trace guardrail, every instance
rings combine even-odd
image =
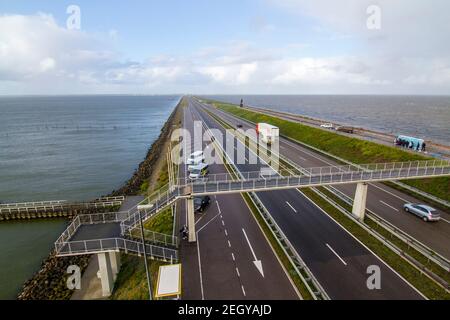
[[[25,207],[50,205],[55,205],[65,203],[67,203],[67,200],[53,200],[51,201],[44,201],[32,202],[12,203],[6,203],[4,204],[0,203],[0,208],[20,207]]]
[[[104,201],[84,203],[72,203],[63,201],[55,202],[50,201],[48,202],[34,202],[18,204],[5,204],[2,206],[0,206],[0,214],[28,213],[49,212],[54,212],[72,209],[83,209],[102,208],[118,206],[122,205],[122,201],[118,200],[113,201]]]

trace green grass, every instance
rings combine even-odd
[[[344,215],[337,209],[310,189],[302,189],[301,191],[305,194],[338,222],[347,230],[362,242],[402,276],[429,299],[440,299],[450,300],[450,295],[445,290],[433,282],[419,271],[404,260],[378,240],[349,218]]]
[[[155,217],[145,222],[144,227],[145,229],[160,233],[171,235],[173,230],[173,224],[174,220],[172,215],[172,211],[170,207],[169,207],[162,212],[157,214]]]
[[[428,160],[433,159],[419,154],[414,154],[392,147],[379,144],[373,142],[350,137],[325,130],[320,129],[285,120],[275,117],[239,108],[231,104],[217,102],[213,102],[214,106],[222,110],[253,122],[267,122],[280,128],[280,133],[284,135],[319,149],[339,157],[357,164],[422,160]],[[437,178],[408,180],[402,181],[403,182],[425,192],[445,200],[450,201],[450,177],[441,177]]]
[[[117,300],[149,300],[147,282],[143,258],[133,255],[121,254],[122,264],[115,284],[114,291],[110,299]],[[172,216],[172,212],[170,208],[168,208],[151,219],[145,222],[144,228],[152,231],[171,235],[172,233],[174,220]],[[166,262],[157,261],[148,259],[149,268],[152,282],[153,293],[156,285],[159,266],[167,264]],[[168,179],[167,172],[167,166],[164,166],[160,173],[156,185],[160,184],[165,185],[164,181]]]

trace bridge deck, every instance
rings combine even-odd
[[[71,241],[94,240],[99,239],[120,238],[121,234],[120,223],[118,222],[111,222],[109,223],[96,224],[88,225],[81,225],[77,230],[70,240]]]

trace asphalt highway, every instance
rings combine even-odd
[[[450,257],[450,214],[447,212],[439,210],[442,219],[438,222],[432,222],[426,223],[419,218],[403,210],[404,203],[425,203],[409,195],[380,183],[369,183],[367,202],[367,208],[392,224],[401,230],[407,233],[425,245],[450,260]],[[337,165],[339,164],[300,145],[281,137],[280,140],[280,153],[287,158],[299,166],[304,168]],[[233,124],[239,123],[243,125],[243,129],[254,128],[253,124],[242,120],[220,110],[213,109],[218,114],[226,121]],[[353,199],[356,187],[355,184],[349,184],[336,186],[337,189]]]
[[[211,196],[211,203],[207,210],[202,213],[196,213],[197,243],[189,243],[185,240],[181,243],[180,256],[183,267],[183,293],[182,298],[187,300],[196,299],[216,299],[220,300],[249,299],[261,300],[272,299],[288,300],[299,299],[299,295],[287,275],[264,236],[241,195],[237,194]],[[194,128],[194,120],[191,105],[184,111],[184,128],[188,130],[193,138]],[[211,148],[207,142],[199,142],[191,140],[186,144],[191,146],[191,153],[195,150]],[[180,221],[179,226],[187,225],[185,204],[182,200],[178,208]],[[209,168],[211,174],[227,172],[223,164],[211,164]],[[187,176],[186,167],[183,163],[180,167],[180,177]]]
[[[333,299],[422,299],[423,297],[401,277],[358,241],[335,222],[331,218],[295,188],[290,190],[259,192],[258,196],[286,235],[327,293]],[[225,129],[207,114],[199,103],[193,99],[190,99],[190,104],[209,128],[217,129],[225,136]],[[368,266],[378,266],[381,271],[381,289],[371,290],[367,287],[367,280],[369,276],[367,272]],[[242,172],[254,171],[261,168],[261,164],[247,164],[237,164],[237,168]],[[240,142],[235,141],[237,148]]]

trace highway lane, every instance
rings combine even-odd
[[[258,195],[271,214],[325,290],[332,299],[420,299],[423,297],[390,268],[336,223],[326,214],[311,202],[297,190],[259,192]],[[380,290],[368,290],[366,283],[368,277],[367,268],[372,265],[378,265],[381,271],[382,285]],[[218,124],[196,104],[196,109],[201,115],[204,122],[211,128],[215,128],[224,132],[223,128]],[[243,172],[255,171],[255,165],[237,164],[238,169]]]
[[[367,204],[367,208],[373,212],[432,249],[447,258],[450,259],[450,230],[450,214],[441,210],[437,210],[441,213],[442,220],[434,223],[427,223],[412,214],[403,211],[403,204],[407,202],[418,203],[424,202],[409,195],[380,183],[374,183],[369,185]],[[299,166],[304,167],[311,167],[337,165],[337,163],[302,146],[281,137],[280,142],[280,153]],[[253,124],[246,122],[220,110],[215,110],[219,114],[227,121],[231,123],[241,123],[244,127],[244,129],[253,128]],[[349,197],[354,198],[356,186],[354,184],[334,186]]]
[[[197,243],[190,244],[183,240],[180,252],[183,265],[183,280],[185,288],[182,299],[256,299],[260,300],[271,299],[281,299],[285,300],[298,299],[299,297],[291,282],[265,238],[242,197],[236,194],[212,196],[210,206],[204,213],[196,214]],[[185,114],[184,125],[192,134],[194,130],[194,124],[191,110],[187,108]],[[225,173],[227,169],[221,164],[210,164],[210,173]],[[200,143],[196,141],[191,142],[192,150],[209,149],[209,142]],[[179,207],[182,213],[181,218],[181,225],[186,224],[185,204],[183,202]],[[260,272],[255,263],[255,255],[263,267]],[[182,177],[186,175],[186,166],[180,167]]]

